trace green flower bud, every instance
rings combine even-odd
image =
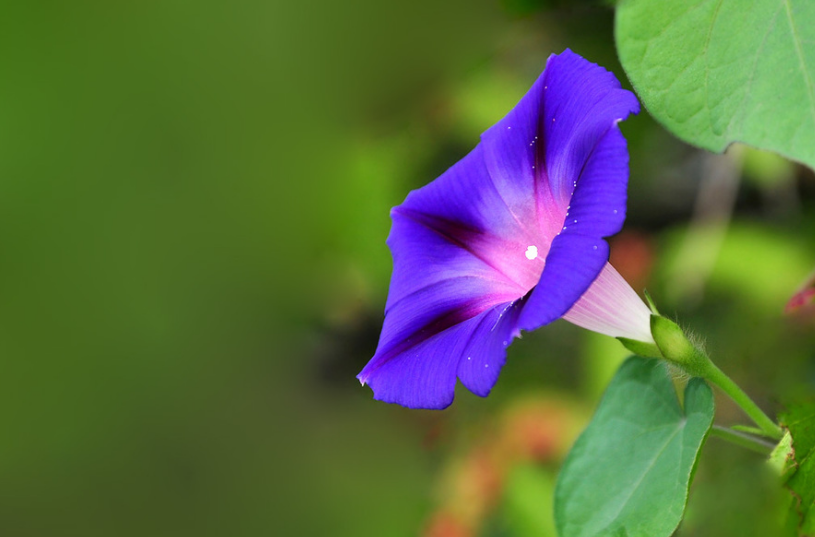
[[[710,362],[706,355],[690,341],[682,329],[674,322],[660,315],[651,315],[651,329],[654,340],[661,353],[662,357],[693,376],[707,377],[710,366]]]

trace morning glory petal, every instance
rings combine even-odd
[[[546,133],[541,119],[544,114],[544,100],[546,77],[545,72],[533,85],[531,89],[502,120],[481,135],[481,144],[488,172],[502,198],[521,221],[537,226],[543,237],[543,244],[534,246],[548,252],[549,245],[558,232],[565,213],[565,207],[560,207],[554,202],[548,182],[545,159]]]
[[[537,281],[542,269],[542,258],[531,264],[525,255],[529,246],[542,243],[534,223],[527,225],[514,213],[495,187],[485,165],[480,144],[470,153],[430,184],[410,193],[404,203],[392,210],[393,224],[388,242],[395,261],[386,310],[417,290],[444,280],[467,277],[479,278],[488,284],[495,297],[495,303],[511,301],[525,295]]]
[[[574,189],[574,184],[599,142],[613,124],[639,112],[639,104],[635,96],[629,91],[622,89],[614,74],[567,49],[564,53],[550,57],[544,75],[544,113],[540,116],[541,128],[546,131],[545,144],[545,159],[549,185],[558,202],[567,205]]]
[[[512,213],[496,189],[486,170],[481,149],[478,147],[434,182],[410,194],[404,203],[392,210],[393,226],[388,241],[394,257],[394,268],[384,324],[375,356],[357,378],[373,387],[377,398],[416,408],[442,408],[452,400],[460,360],[475,357],[484,371],[476,373],[463,370],[473,391],[487,395],[504,361],[506,345],[517,335],[517,307],[513,307],[537,280],[543,265],[541,259],[530,260],[527,255],[529,242],[537,241]]]
[[[410,408],[443,409],[452,404],[457,376],[475,394],[486,397],[494,385],[505,362],[506,348],[518,332],[516,322],[520,304],[510,303],[494,307],[432,335],[414,345],[410,342],[390,357],[378,352],[379,360],[370,362],[358,377],[362,382],[370,385],[377,399],[386,402],[397,403]]]
[[[625,140],[618,128],[615,120],[611,122],[603,136],[596,141],[594,151],[590,154],[579,175],[575,179],[576,185],[561,232],[554,240],[546,260],[546,265],[539,282],[532,294],[520,319],[521,329],[532,330],[562,317],[588,289],[605,265],[609,256],[609,248],[605,238],[619,231],[624,223],[628,172],[628,155]]]
[[[523,308],[525,300],[523,298],[511,303],[497,306],[483,313],[479,324],[472,334],[470,340],[462,352],[457,373],[460,380],[472,393],[486,398],[497,381],[499,373],[505,362],[506,356],[506,349],[515,337],[519,337],[518,317]]]
[[[606,263],[597,278],[588,289],[562,318],[581,327],[616,338],[620,337],[648,343],[654,343],[650,330],[651,311],[610,263]]]

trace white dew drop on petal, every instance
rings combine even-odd
[[[534,260],[538,255],[538,250],[536,246],[532,245],[529,245],[525,253],[525,256],[530,260]]]

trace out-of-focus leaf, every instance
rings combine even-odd
[[[518,101],[526,92],[534,79],[534,74],[527,79],[507,70],[495,69],[482,69],[472,74],[460,88],[454,88],[451,103],[451,110],[453,117],[453,126],[457,135],[468,142],[477,141],[479,135],[502,118]]]
[[[531,464],[523,464],[516,467],[509,475],[504,496],[504,523],[510,534],[516,537],[556,537],[554,520],[551,507],[553,498],[554,486],[554,480],[552,475],[539,466]]]
[[[681,408],[673,385],[664,364],[657,360],[632,357],[624,363],[611,383],[590,425],[577,441],[562,468],[555,493],[555,518],[560,537],[626,536],[657,537],[671,535],[681,520],[697,458],[713,420],[714,406],[712,391],[702,379],[691,379],[685,391],[685,409]]]
[[[815,3],[805,0],[665,0],[658,2],[643,0],[623,0],[617,7],[615,37],[622,65],[650,113],[681,139],[711,151],[722,152],[731,142],[740,141],[759,148],[774,151],[815,168],[815,46]]]
[[[759,187],[767,189],[775,188],[787,184],[793,184],[795,179],[795,166],[789,161],[774,153],[755,149],[747,147],[743,153],[742,165],[745,178]]]
[[[735,220],[730,225],[716,257],[716,261],[707,283],[708,288],[725,289],[736,294],[774,316],[782,310],[791,293],[812,269],[815,262],[811,252],[810,244],[805,237],[793,237],[764,226],[758,226]],[[696,257],[681,256],[682,234],[666,238],[659,269],[672,292],[680,295],[685,279],[698,270]],[[708,244],[710,232],[700,228],[697,237],[696,249],[704,250]]]

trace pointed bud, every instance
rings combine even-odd
[[[636,340],[623,337],[616,338],[622,343],[625,348],[639,356],[647,358],[664,358],[656,344]]]
[[[690,341],[682,329],[674,322],[660,315],[651,315],[651,329],[653,338],[663,357],[668,361],[694,376],[706,377],[711,365],[708,356]]]

